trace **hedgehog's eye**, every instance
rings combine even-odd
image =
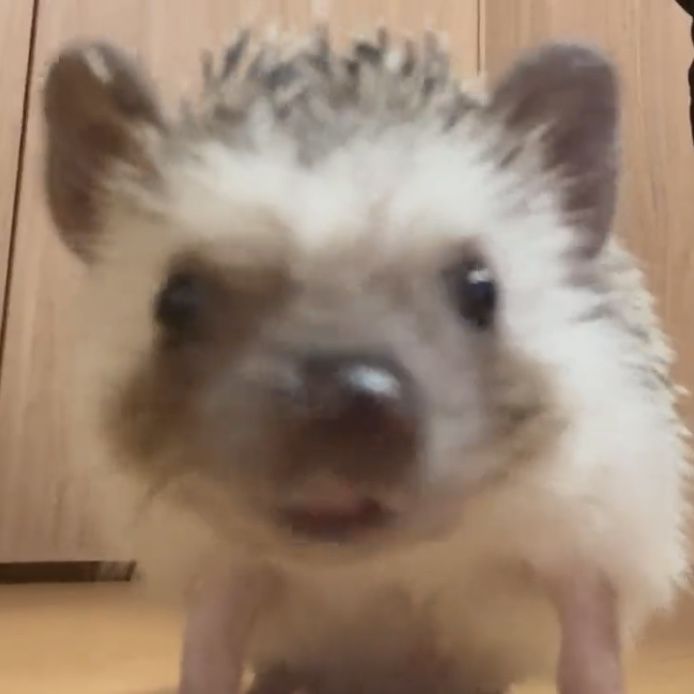
[[[490,269],[482,261],[475,259],[467,259],[447,269],[444,275],[447,291],[457,313],[466,321],[480,329],[489,328],[493,323],[498,301],[498,291],[494,277]]]
[[[156,320],[164,328],[171,333],[182,334],[192,329],[196,325],[203,305],[205,290],[202,279],[195,274],[184,270],[172,274],[166,281],[156,298],[154,310]]]

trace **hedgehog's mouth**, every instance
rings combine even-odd
[[[318,542],[342,543],[356,541],[367,535],[386,528],[395,520],[396,513],[384,503],[372,497],[363,497],[354,500],[353,504],[331,507],[319,504],[313,505],[309,503],[299,506],[294,506],[283,509],[280,520],[282,525],[288,529],[294,536]]]

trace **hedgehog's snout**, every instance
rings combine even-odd
[[[310,441],[311,447],[318,446],[329,454],[319,460],[332,460],[335,469],[330,471],[337,476],[365,481],[378,478],[400,478],[415,460],[420,427],[419,400],[412,378],[396,360],[375,355],[345,354],[310,354],[298,360],[295,378],[285,400],[284,415],[299,434],[298,441]]]

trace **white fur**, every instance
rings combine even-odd
[[[624,629],[636,629],[652,611],[669,605],[688,568],[683,537],[685,452],[668,392],[647,390],[635,376],[633,360],[648,361],[643,345],[615,325],[575,320],[595,305],[592,292],[566,283],[566,253],[575,239],[548,187],[512,168],[501,172],[483,158],[484,137],[460,131],[458,140],[425,132],[395,132],[380,141],[357,140],[310,169],[295,165],[290,149],[279,141],[272,154],[238,154],[213,141],[201,144],[193,157],[166,166],[166,196],[150,200],[152,219],[121,209],[114,210],[101,263],[94,268],[87,295],[90,355],[88,410],[132,369],[152,341],[151,304],[168,257],[185,244],[224,241],[255,253],[281,234],[298,275],[335,256],[346,243],[368,233],[374,256],[419,251],[444,240],[476,239],[504,284],[502,326],[515,350],[549,368],[560,409],[569,419],[559,450],[516,472],[504,483],[467,500],[459,528],[441,542],[396,551],[387,559],[323,566],[286,566],[294,598],[260,625],[255,648],[261,658],[273,651],[304,658],[309,651],[319,657],[322,634],[343,619],[354,619],[378,591],[393,585],[403,587],[422,603],[435,598],[434,611],[448,647],[455,650],[473,678],[507,681],[551,664],[556,626],[540,591],[531,580],[505,569],[518,559],[542,575],[587,564],[604,572],[618,589]],[[199,567],[202,555],[214,563],[214,553],[234,554],[234,548],[219,544],[212,531],[155,495],[150,526],[141,518],[155,562],[166,579],[185,586]],[[387,638],[378,624],[367,629],[374,639]],[[376,207],[379,211],[380,228],[368,224]]]

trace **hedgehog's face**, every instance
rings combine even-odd
[[[104,408],[110,436],[119,454],[151,485],[175,488],[182,502],[193,505],[221,530],[241,526],[256,540],[352,541],[361,546],[373,538],[412,537],[449,526],[466,497],[539,459],[552,447],[562,423],[560,399],[548,372],[541,335],[569,324],[591,303],[565,284],[572,266],[590,265],[610,224],[614,185],[614,92],[611,72],[599,58],[579,48],[553,48],[518,66],[492,96],[447,130],[416,119],[355,135],[317,161],[305,164],[276,132],[274,145],[241,151],[213,136],[188,138],[166,129],[150,95],[121,57],[106,49],[94,47],[64,55],[48,82],[49,190],[54,215],[68,243],[92,263],[93,331],[105,380]]]

